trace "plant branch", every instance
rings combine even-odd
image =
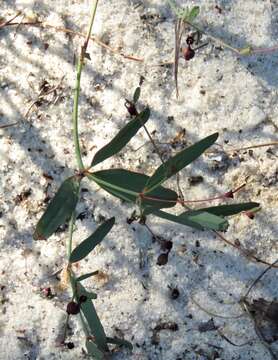
[[[83,170],[85,169],[82,158],[79,139],[78,128],[78,115],[79,101],[81,81],[81,76],[85,61],[86,52],[90,38],[93,24],[94,22],[97,6],[98,4],[98,0],[96,0],[93,5],[92,13],[90,21],[89,28],[86,39],[81,49],[80,57],[78,63],[76,81],[74,98],[73,117],[73,132],[76,158],[78,165],[79,170]]]

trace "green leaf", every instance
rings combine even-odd
[[[90,329],[91,334],[94,336],[98,349],[99,349],[104,352],[108,352],[109,350],[106,339],[106,335],[104,329],[96,312],[94,305],[92,301],[88,299],[88,300],[80,304],[81,311],[85,318]],[[77,299],[76,298],[77,302],[79,298],[82,294],[86,295],[88,293],[79,281],[76,287],[77,295],[76,293]]]
[[[128,348],[128,349],[132,351],[133,349],[133,347],[131,343],[130,342],[123,339],[107,337],[107,343],[112,344],[114,344],[120,346],[124,346]]]
[[[227,230],[228,226],[228,222],[227,220],[215,215],[201,210],[195,211],[188,211],[177,216],[165,212],[160,210],[158,210],[152,213],[161,218],[177,223],[191,227],[200,230],[208,229],[212,230],[223,231]]]
[[[103,239],[109,232],[113,226],[115,222],[115,218],[113,217],[108,220],[99,226],[93,234],[79,244],[72,252],[69,259],[71,263],[77,262],[81,260],[87,256]]]
[[[133,96],[133,100],[134,104],[137,103],[140,97],[141,91],[141,87],[137,87],[135,91]]]
[[[90,340],[86,340],[86,348],[89,355],[93,357],[93,359],[98,360],[104,360],[104,356],[103,352],[100,351],[97,346],[94,342]]]
[[[198,6],[194,6],[189,12],[185,20],[185,21],[192,22],[196,19],[200,12],[200,7]]]
[[[78,201],[79,193],[80,177],[73,176],[65,180],[60,187],[36,226],[35,232],[33,236],[34,240],[41,240],[46,239],[52,235],[56,231],[58,227],[66,222],[70,217],[75,209]]]
[[[93,180],[101,187],[108,192],[117,197],[126,201],[136,203],[139,199],[139,194],[141,194],[149,178],[149,177],[143,174],[133,172],[122,169],[111,169],[109,170],[104,170],[96,172],[88,176],[89,178]],[[144,207],[151,206],[155,208],[163,208],[175,206],[177,199],[177,193],[171,190],[160,186],[148,194],[146,198],[141,198],[141,206]]]
[[[208,148],[216,141],[218,137],[218,132],[205,138],[191,146],[183,150],[174,156],[169,159],[157,169],[148,181],[144,190],[144,193],[148,193],[153,190],[169,178],[177,173],[186,166],[188,165],[196,159]]]
[[[79,282],[83,281],[88,278],[92,276],[96,275],[100,272],[99,271],[96,271],[92,272],[82,275],[77,278],[76,277],[76,281],[80,281]]]
[[[94,166],[119,152],[136,134],[141,127],[147,122],[150,116],[150,112],[149,108],[146,108],[132,120],[127,123],[111,141],[97,152],[94,157],[90,166]]]
[[[229,216],[237,214],[243,211],[246,211],[251,210],[260,206],[260,204],[255,202],[249,202],[247,203],[235,204],[227,205],[223,205],[211,207],[203,208],[199,210],[201,210],[219,216]]]
[[[226,231],[229,225],[227,220],[219,216],[217,216],[211,213],[201,210],[198,210],[194,211],[188,211],[180,215],[179,216],[180,220],[184,218],[194,222],[200,225],[205,229],[207,229],[219,231]]]

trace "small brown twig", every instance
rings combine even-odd
[[[253,287],[256,286],[256,285],[267,272],[274,267],[277,267],[275,266],[278,262],[278,259],[277,259],[271,264],[262,272],[261,273],[252,283],[245,294],[242,298],[242,299],[246,299],[250,293]]]
[[[245,315],[244,312],[238,315],[230,316],[226,316],[217,314],[209,310],[205,309],[205,307],[201,305],[197,302],[193,296],[190,297],[190,298],[193,303],[201,310],[203,311],[210,316],[216,317],[224,319],[237,319],[243,317]]]
[[[83,32],[76,31],[66,28],[59,26],[54,25],[46,22],[40,21],[28,22],[11,22],[12,20],[12,19],[2,24],[2,26],[0,23],[0,28],[2,27],[9,26],[16,26],[21,25],[37,27],[54,29],[54,30],[81,37],[85,38],[86,39],[87,38],[87,34],[81,33]],[[130,60],[138,62],[144,62],[144,60],[145,59],[134,56],[125,54],[117,49],[115,49],[106,44],[95,36],[89,36],[89,40],[93,41],[94,42],[100,46],[104,48],[115,55],[118,55],[128,60]]]
[[[17,125],[19,123],[17,122],[14,123],[2,125],[0,125],[0,129],[2,129],[12,127]]]
[[[0,29],[6,27],[4,26],[12,25],[12,21],[22,14],[21,10],[20,12],[19,10],[14,16],[6,21],[5,21],[1,23],[0,24]]]
[[[278,146],[278,141],[275,141],[273,142],[261,144],[250,145],[250,146],[238,148],[226,151],[224,150],[226,153],[232,153],[237,152],[244,151],[256,148],[266,147],[273,146]]]

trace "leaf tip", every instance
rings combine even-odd
[[[33,239],[36,240],[46,240],[46,237],[40,233],[36,230],[33,235]]]

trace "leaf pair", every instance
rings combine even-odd
[[[218,136],[218,132],[205,138],[193,145],[183,150],[158,167],[158,168],[151,177],[141,174],[122,169],[116,169],[104,170],[93,173],[87,176],[98,184],[98,185],[111,194],[123,200],[139,204],[146,214],[156,209],[171,207],[175,206],[178,197],[175,191],[163,187],[160,185],[196,159],[208,148],[215,142]]]
[[[171,8],[176,15],[178,17],[185,21],[191,22],[195,20],[198,15],[199,15],[200,9],[198,6],[194,6],[194,7],[190,9],[188,8],[178,8],[174,1],[172,0],[167,0]]]
[[[80,282],[80,280],[74,278],[73,272],[70,274],[71,278],[72,286],[74,290],[74,299],[78,302],[81,296],[86,296],[86,300],[80,303],[81,318],[84,322],[83,324],[86,328],[86,333],[90,333],[91,338],[88,337],[86,341],[86,347],[89,355],[90,355],[96,359],[105,359],[105,354],[109,353],[109,349],[108,344],[110,343],[115,344],[121,346],[125,346],[132,351],[132,346],[129,342],[124,340],[111,338],[107,337],[104,329],[97,314],[95,307],[92,300],[94,298],[93,294],[88,293],[84,286]]]
[[[156,189],[149,193],[147,197],[144,197],[143,191],[149,179],[146,175],[122,169],[112,169],[110,170],[104,170],[96,172],[89,176],[89,178],[96,182],[98,185],[111,194],[123,200],[135,203],[139,201],[142,208],[152,207],[156,208],[171,207],[175,205],[177,201],[177,193],[161,186],[156,187]]]

